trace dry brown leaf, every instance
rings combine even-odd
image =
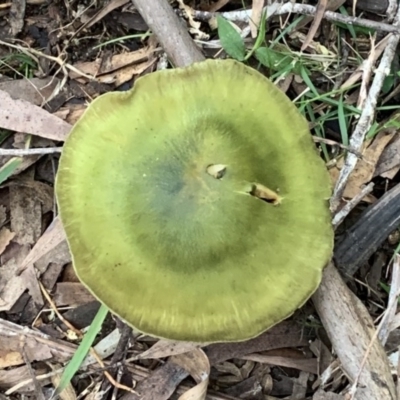
[[[15,232],[12,232],[8,229],[4,227],[0,231],[0,255],[3,254],[4,251],[10,242],[14,237],[15,236]]]
[[[87,107],[85,104],[71,104],[66,108],[62,108],[53,114],[64,120],[72,126],[74,125],[83,114],[85,111]]]
[[[59,83],[59,79],[55,77],[47,77],[43,78],[18,79],[2,82],[0,82],[0,90],[8,93],[12,99],[24,100],[38,106],[43,104],[50,99]]]
[[[132,52],[117,54],[112,56],[108,63],[103,64],[103,60],[100,58],[92,62],[79,62],[73,65],[75,68],[88,75],[96,76],[97,77],[101,75],[108,74],[121,68],[140,62],[147,61],[154,51],[154,47],[149,46]],[[83,79],[80,75],[72,71],[70,71],[69,75],[71,79],[76,79],[78,78]]]
[[[11,230],[16,234],[14,241],[21,245],[32,245],[37,242],[42,230],[42,219],[41,204],[34,192],[31,188],[26,187],[10,186],[10,210]]]
[[[19,352],[12,351],[8,351],[3,349],[0,349],[0,370],[3,369],[13,366],[17,366],[23,364],[24,364],[24,360],[22,356]]]
[[[388,179],[393,179],[395,175],[396,175],[400,168],[400,132],[397,132],[396,135],[384,150],[381,155],[377,164],[376,170],[373,176],[381,176]]]
[[[318,371],[317,359],[315,358],[308,359],[304,358],[302,359],[292,358],[277,356],[273,356],[257,354],[250,354],[242,357],[244,359],[267,364],[274,365],[296,369],[307,372],[317,375]]]
[[[203,8],[204,11],[212,12],[216,12],[217,11],[223,7],[227,4],[228,4],[230,0],[217,0],[216,2],[212,4],[208,7]]]
[[[37,106],[23,100],[15,100],[7,93],[0,90],[0,128],[27,133],[59,141],[64,141],[71,129],[70,125],[61,119],[51,114],[47,111]]]
[[[9,311],[11,308],[26,289],[25,283],[22,275],[18,275],[18,266],[27,255],[30,250],[29,246],[20,246],[17,244],[12,243],[17,250],[12,258],[11,258],[6,262],[2,264],[2,272],[0,275],[0,311]]]
[[[31,264],[35,263],[41,258],[47,254],[62,243],[66,241],[65,233],[61,222],[59,218],[60,217],[56,217],[51,224],[37,242],[30,252],[28,256],[24,259],[19,268],[19,273],[21,272]]]
[[[60,222],[57,218],[39,239],[32,249],[27,245],[19,246],[18,252],[2,266],[2,273],[0,276],[0,310],[10,310],[15,303],[26,289],[28,289],[35,303],[39,305],[43,303],[42,295],[37,280],[37,275],[44,272],[51,261],[61,263],[69,262],[70,258],[65,239],[65,235]],[[36,262],[37,268],[33,267]]]
[[[24,346],[28,359],[38,361],[45,361],[49,360],[53,361],[64,362],[69,361],[78,346],[59,340],[53,339],[47,335],[39,331],[24,327],[14,323],[0,319],[0,350],[19,352],[21,347],[21,337],[24,337],[25,341]]]
[[[349,179],[343,195],[344,198],[352,199],[354,197],[359,193],[364,185],[371,181],[374,175],[377,163],[383,151],[395,134],[396,133],[385,130],[380,132],[373,141],[365,144],[364,149],[362,153],[363,159],[359,160],[352,174]],[[343,163],[343,159],[341,159],[336,166],[329,170],[332,181],[335,182],[338,178]],[[368,196],[363,199],[366,201],[373,201],[374,197]]]
[[[22,179],[14,179],[7,182],[1,187],[21,187],[28,188],[32,191],[32,195],[41,203],[42,207],[42,213],[44,214],[52,210],[54,206],[54,190],[49,184],[31,179],[20,178]]]
[[[163,364],[151,373],[151,375],[146,378],[139,381],[134,390],[139,394],[127,393],[122,396],[120,400],[168,400],[175,391],[177,387],[181,382],[184,379],[189,375],[186,370],[169,359],[166,363]]]
[[[211,365],[234,358],[239,358],[245,355],[252,353],[275,349],[289,347],[294,347],[307,346],[309,337],[297,324],[291,321],[284,321],[253,339],[236,343],[219,343],[210,345],[205,348],[205,351],[210,361]]]
[[[91,293],[87,290],[83,284],[75,282],[61,282],[57,283],[54,295],[53,300],[57,306],[67,305],[72,306],[76,306],[84,304],[96,300]]]
[[[130,80],[135,76],[139,75],[156,62],[157,60],[156,58],[152,58],[142,63],[133,65],[129,65],[125,67],[123,67],[116,71],[108,74],[102,75],[98,77],[98,81],[102,83],[114,83],[117,87]]]
[[[308,382],[310,374],[307,372],[305,372],[301,371],[298,378],[293,379],[293,389],[292,394],[290,397],[291,400],[303,400],[306,396],[306,394],[308,386]]]
[[[264,4],[264,0],[253,0],[252,3],[252,9],[250,21],[250,26],[252,38],[256,38],[258,29],[261,19]]]
[[[129,2],[129,0],[113,0],[107,4],[98,12],[84,24],[84,26],[87,30],[89,28],[102,19],[108,14],[117,8],[121,7]]]
[[[205,344],[194,343],[192,342],[183,342],[164,340],[158,340],[151,348],[137,356],[137,359],[157,359],[171,356],[193,351],[194,350],[200,347]]]
[[[190,352],[171,357],[171,361],[185,369],[196,381],[197,385],[190,389],[180,396],[178,400],[205,400],[209,381],[210,368],[210,364],[206,354],[199,348]]]

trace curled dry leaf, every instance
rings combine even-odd
[[[209,39],[209,35],[200,30],[201,24],[200,22],[195,21],[193,17],[194,13],[194,10],[189,6],[185,4],[184,4],[183,0],[178,0],[179,6],[184,12],[185,13],[188,20],[190,26],[189,31],[190,33],[194,34],[195,38],[201,40],[207,40]]]
[[[171,361],[179,365],[187,371],[194,378],[198,385],[190,389],[180,396],[178,400],[204,400],[206,396],[209,379],[210,369],[210,363],[205,353],[200,349],[196,349],[190,352],[171,357]]]
[[[72,127],[66,122],[45,110],[37,106],[22,100],[15,100],[7,93],[0,90],[0,128],[27,133],[58,141],[64,141]]]
[[[352,174],[349,179],[344,192],[344,197],[350,199],[356,196],[361,190],[364,185],[371,181],[374,175],[378,161],[382,153],[395,134],[395,132],[382,131],[376,136],[374,140],[367,143],[362,154],[363,159],[358,160],[357,164]],[[335,183],[339,176],[340,170],[343,164],[343,160],[335,167],[330,169],[331,178]],[[364,200],[369,201],[373,200],[373,196],[367,196]]]
[[[103,59],[99,58],[92,62],[78,62],[73,66],[84,74],[98,77],[118,70],[136,63],[148,61],[155,49],[152,45],[148,47],[131,52],[118,54],[114,55],[105,63]],[[70,71],[69,75],[71,79],[84,79],[78,74],[72,71]]]

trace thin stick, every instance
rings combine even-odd
[[[383,53],[378,69],[375,71],[375,75],[359,120],[355,129],[350,139],[350,148],[360,151],[366,135],[371,127],[375,114],[378,97],[381,91],[386,76],[390,73],[390,69],[400,37],[399,35],[392,34]],[[331,201],[331,211],[336,212],[340,205],[341,199],[349,178],[357,163],[357,157],[352,153],[348,153],[346,157],[344,165],[340,173]],[[399,7],[394,24],[398,29],[400,26],[400,7]]]
[[[319,143],[323,143],[332,146],[336,146],[349,152],[351,152],[355,154],[359,159],[363,159],[363,157],[361,153],[357,151],[352,149],[351,147],[344,145],[341,143],[328,139],[316,136],[313,136],[313,141]]]
[[[384,32],[388,32],[399,33],[399,28],[389,24],[366,19],[343,15],[332,11],[326,11],[323,16],[328,21],[344,23],[344,24],[360,26],[373,29]],[[316,12],[316,7],[307,4],[293,3],[290,2],[286,3],[275,3],[269,6],[264,9],[268,18],[279,15],[294,13],[294,14],[298,14],[314,16]],[[221,16],[231,21],[239,21],[246,22],[250,21],[251,9],[245,10],[220,13]],[[194,11],[194,18],[207,21],[217,16],[219,14],[203,11]]]
[[[42,148],[20,149],[4,149],[0,148],[0,156],[14,156],[19,157],[33,155],[43,155],[48,154],[61,153],[62,151],[62,147],[51,147],[47,148]]]
[[[374,183],[371,182],[366,186],[353,198],[349,201],[348,201],[344,207],[340,209],[340,211],[335,214],[332,220],[332,225],[333,225],[335,229],[340,225],[347,216],[362,199],[373,191]]]

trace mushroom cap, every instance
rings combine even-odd
[[[319,285],[323,268],[332,256],[333,230],[327,201],[331,193],[330,180],[323,162],[315,148],[306,121],[284,93],[257,71],[233,60],[208,60],[185,68],[155,72],[138,79],[131,91],[107,93],[94,100],[73,128],[64,146],[57,177],[56,190],[60,214],[66,233],[77,275],[90,292],[116,314],[139,331],[161,338],[201,342],[239,341],[256,336],[289,316],[309,298]]]

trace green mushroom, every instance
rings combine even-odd
[[[328,173],[314,145],[306,122],[291,101],[271,82],[257,71],[233,60],[207,60],[188,67],[155,72],[138,79],[131,91],[107,93],[94,100],[72,130],[64,146],[56,182],[56,191],[61,219],[65,229],[77,275],[90,292],[113,312],[139,331],[160,338],[200,342],[239,341],[254,337],[286,318],[309,299],[320,283],[322,271],[332,255],[333,232],[328,204],[331,191]]]

